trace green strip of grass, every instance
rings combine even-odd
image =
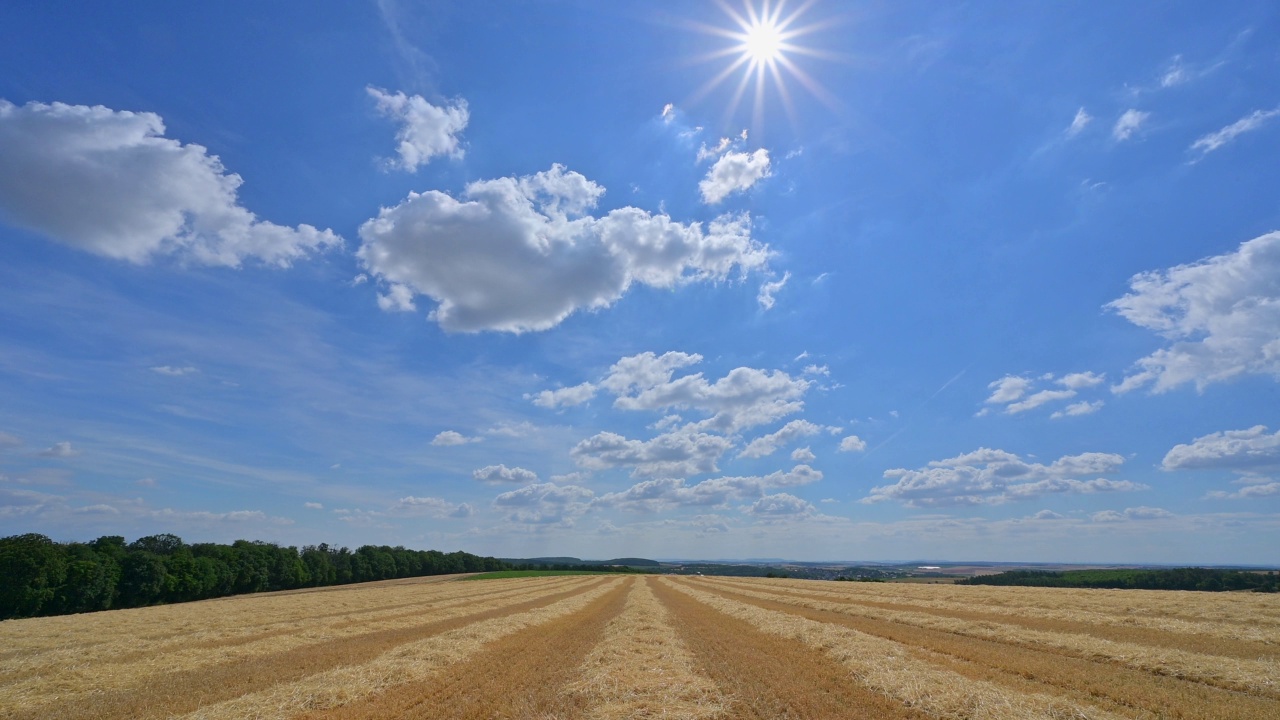
[[[462,578],[466,580],[502,579],[509,578],[553,576],[566,575],[598,575],[615,574],[603,571],[569,570],[511,570],[509,571],[498,571],[482,573]]]

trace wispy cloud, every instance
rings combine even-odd
[[[1140,111],[1135,109],[1129,109],[1122,114],[1113,127],[1112,133],[1113,137],[1116,141],[1124,141],[1130,139],[1142,126],[1150,116],[1149,112]]]
[[[1240,135],[1259,129],[1272,118],[1280,114],[1280,107],[1269,110],[1258,110],[1221,129],[1203,136],[1192,143],[1189,149],[1193,151],[1200,151],[1202,157],[1232,142]]]

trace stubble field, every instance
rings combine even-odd
[[[1280,718],[1280,597],[1252,594],[1080,590],[629,576],[566,576],[460,582],[420,579],[225,599],[187,604],[0,623],[0,718],[39,719],[443,718]]]

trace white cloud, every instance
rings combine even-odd
[[[1101,384],[1105,381],[1105,374],[1099,374],[1091,372],[1085,372],[1071,373],[1063,376],[1055,381],[1059,384],[1073,390],[1078,390],[1097,386]]]
[[[619,409],[638,410],[696,409],[713,415],[695,425],[697,429],[733,432],[771,422],[803,409],[802,397],[811,385],[810,381],[793,377],[780,370],[769,371],[743,367],[736,368],[715,382],[708,382],[701,372],[673,378],[674,369],[702,362],[701,355],[670,352],[660,356],[647,352],[619,360],[600,384],[617,395],[614,404]]]
[[[1105,381],[1105,375],[1088,371],[1071,373],[1056,377],[1050,372],[1035,378],[1008,375],[987,385],[993,392],[983,403],[989,405],[1005,404],[1004,413],[1012,415],[1029,411],[1047,404],[1066,400],[1076,397],[1079,391],[1099,386]],[[1070,405],[1067,409],[1053,413],[1052,418],[1059,418],[1071,415],[1080,415],[1095,411],[1102,406],[1101,402],[1091,403],[1086,400]],[[1045,389],[1029,394],[1040,383],[1048,382],[1066,389]],[[977,416],[987,415],[992,408],[983,408]]]
[[[434,497],[422,497],[408,496],[398,500],[389,507],[387,515],[404,516],[423,516],[439,518],[451,517],[458,518],[468,517],[473,514],[473,509],[468,503],[456,504]]]
[[[1124,141],[1130,139],[1141,127],[1149,117],[1151,113],[1135,110],[1137,109],[1129,109],[1122,114],[1115,124],[1112,131],[1112,136],[1117,141]]]
[[[865,450],[867,444],[862,439],[855,435],[850,435],[841,440],[839,447],[839,452],[861,452]]]
[[[1066,417],[1071,417],[1087,415],[1096,412],[1104,406],[1104,400],[1092,401],[1094,402],[1083,401],[1070,404],[1060,411],[1057,411],[1051,414],[1051,419],[1060,419]]]
[[[748,514],[759,517],[779,518],[784,517],[803,517],[810,516],[816,513],[815,507],[810,503],[787,493],[779,493],[765,496],[759,499],[744,511]]]
[[[618,208],[601,217],[587,215],[605,189],[576,173],[554,164],[550,170],[531,176],[480,181],[468,184],[462,201],[437,191],[410,194],[400,205],[382,209],[378,217],[364,222],[359,231],[363,243],[357,254],[372,275],[393,286],[400,285],[439,303],[429,317],[447,330],[467,332],[491,330],[517,332],[550,329],[578,310],[608,308],[635,283],[670,289],[690,282],[726,279],[735,268],[744,273],[764,267],[771,253],[751,238],[748,215],[725,215],[711,222],[705,231],[700,223],[684,224],[632,207]]]
[[[588,509],[595,494],[589,489],[571,485],[558,485],[551,483],[537,483],[498,495],[491,503],[496,509],[508,511],[507,520],[527,524],[549,524],[554,523],[569,524]]]
[[[772,490],[811,484],[822,479],[822,473],[806,465],[797,465],[789,471],[779,471],[763,476],[725,477],[710,479],[691,485],[684,478],[662,478],[642,481],[623,491],[604,495],[595,500],[598,505],[637,512],[654,512],[681,507],[725,507],[731,502],[749,502],[763,497]]]
[[[509,468],[503,464],[487,466],[473,471],[472,478],[478,481],[492,484],[503,483],[536,483],[538,478],[535,472],[519,467]]]
[[[432,440],[430,444],[433,446],[456,446],[481,441],[481,438],[475,437],[468,437],[454,430],[446,430],[437,434]]]
[[[1074,137],[1082,132],[1093,119],[1093,117],[1087,113],[1084,107],[1080,107],[1074,117],[1070,125],[1065,132],[1067,137]]]
[[[1220,148],[1233,141],[1242,134],[1256,130],[1263,126],[1266,122],[1280,114],[1280,107],[1270,110],[1258,110],[1219,130],[1203,136],[1195,141],[1188,149],[1200,151],[1203,156]]]
[[[653,477],[681,477],[718,471],[716,463],[733,445],[732,441],[721,436],[683,429],[657,436],[647,441],[629,439],[611,432],[602,432],[580,442],[571,450],[570,455],[579,466],[593,470],[602,470],[620,467],[632,467],[634,476]]]
[[[0,449],[22,446],[23,442],[19,437],[4,432],[0,432]]]
[[[991,504],[1028,499],[1052,493],[1095,493],[1146,489],[1146,485],[1102,478],[1084,480],[1076,479],[1083,475],[1103,475],[1115,472],[1124,462],[1123,457],[1114,454],[1090,453],[1063,457],[1048,465],[1028,462],[1014,454],[999,450],[981,448],[976,451],[945,460],[930,462],[926,467],[914,470],[892,469],[884,472],[884,477],[895,483],[873,488],[862,503],[896,500],[913,507]]]
[[[810,364],[803,368],[802,373],[806,375],[817,376],[830,376],[830,371],[828,365],[822,365]]]
[[[317,510],[323,510],[324,508],[323,504],[316,502],[304,502],[304,508],[308,509]]]
[[[388,286],[386,293],[377,293],[377,303],[380,309],[387,312],[408,312],[416,310],[413,290],[405,284],[393,283]]]
[[[1051,402],[1073,398],[1078,394],[1073,390],[1044,390],[1033,394],[1020,401],[1009,404],[1005,409],[1006,414],[1015,414],[1036,408]]]
[[[551,409],[563,407],[580,405],[590,400],[596,395],[597,389],[595,385],[589,382],[585,382],[580,385],[552,390],[545,390],[535,394],[526,394],[524,398],[532,401],[534,405]]]
[[[50,457],[67,458],[77,456],[80,452],[73,449],[69,440],[56,443],[52,446],[37,453],[41,456]]]
[[[134,484],[140,487],[149,488],[153,488],[157,486],[157,482],[154,478],[148,477],[137,480]]]
[[[1163,459],[1162,468],[1166,470],[1208,469],[1215,470],[1251,471],[1280,468],[1280,431],[1268,435],[1266,426],[1258,425],[1246,430],[1232,430],[1213,433],[1195,439],[1189,444],[1179,444],[1172,448]]]
[[[762,283],[759,289],[757,297],[758,303],[763,310],[770,310],[775,304],[774,294],[781,290],[786,284],[790,277],[790,272],[785,272],[783,277],[779,280],[775,281],[770,281]]]
[[[524,421],[517,423],[503,421],[484,431],[487,435],[517,438],[529,436],[537,432],[538,428],[528,421]]]
[[[163,254],[178,257],[182,262],[237,267],[250,257],[282,268],[311,252],[341,245],[341,237],[306,224],[291,228],[263,221],[237,203],[241,176],[227,172],[218,158],[201,146],[164,138],[165,123],[154,113],[119,112],[100,106],[32,103],[19,107],[0,99],[0,212],[15,224],[91,253],[141,264]]]
[[[738,456],[756,458],[771,455],[780,448],[802,437],[818,434],[823,430],[822,426],[801,419],[791,421],[775,432],[755,438],[744,449]]]
[[[1138,274],[1130,280],[1131,293],[1104,306],[1131,322],[1162,335],[1170,344],[1135,363],[1137,370],[1112,389],[1120,394],[1152,383],[1152,392],[1160,393],[1193,381],[1198,388],[1248,374],[1268,375],[1280,379],[1280,232],[1273,232],[1243,243],[1237,251],[1204,259],[1192,264]]]
[[[701,144],[696,156],[697,163],[701,163],[705,161],[719,156],[731,147],[733,141],[729,138],[721,138],[718,144],[712,148],[708,148],[705,143]]]
[[[388,166],[413,172],[436,156],[462,157],[463,153],[458,136],[468,124],[469,114],[465,100],[457,100],[454,104],[441,107],[434,106],[418,95],[408,96],[401,92],[391,94],[384,90],[367,86],[367,93],[375,100],[378,112],[401,124],[396,134],[398,161],[387,161]]]
[[[1006,376],[989,384],[988,388],[994,390],[984,403],[990,404],[1005,404],[1013,402],[1022,397],[1032,386],[1031,380],[1017,376]]]
[[[165,366],[156,366],[149,368],[154,372],[164,375],[177,377],[197,373],[199,372],[198,368],[190,366],[181,367]]]
[[[1161,77],[1160,83],[1161,87],[1166,88],[1172,87],[1183,83],[1189,80],[1190,76],[1182,62],[1182,55],[1177,55],[1172,60],[1169,67]]]
[[[1173,517],[1172,513],[1161,508],[1142,506],[1131,508],[1127,508],[1122,512],[1108,510],[1094,513],[1090,517],[1094,522],[1103,523],[1114,523],[1118,522],[1152,520]]]
[[[1246,485],[1236,492],[1211,491],[1206,494],[1206,499],[1249,499],[1267,497],[1280,496],[1280,482],[1263,482],[1259,484]]]
[[[1058,513],[1046,509],[1038,512],[1033,515],[1032,518],[1038,520],[1053,520],[1062,519],[1065,517]]]
[[[662,109],[661,116],[665,123],[669,123],[674,120],[675,108],[672,103],[666,103]]]
[[[791,453],[791,459],[796,462],[803,463],[813,463],[816,459],[816,455],[811,451],[810,447],[804,447],[802,448],[798,448]]]
[[[770,176],[770,158],[767,150],[762,148],[751,153],[739,152],[728,152],[723,155],[713,164],[704,180],[700,182],[699,187],[703,202],[709,204],[717,204],[733,193],[746,191],[762,179]]]

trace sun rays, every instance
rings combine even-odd
[[[725,116],[726,124],[732,120],[749,91],[752,96],[752,131],[758,133],[764,126],[766,96],[771,88],[779,96],[783,108],[794,125],[797,121],[796,110],[787,81],[794,81],[833,110],[838,104],[834,97],[816,80],[798,65],[792,57],[797,55],[833,59],[831,54],[801,44],[798,40],[807,34],[831,26],[832,21],[818,21],[802,25],[798,22],[815,1],[808,0],[789,12],[785,0],[755,4],[750,0],[743,0],[742,11],[737,10],[725,0],[716,1],[732,22],[732,28],[698,23],[693,26],[698,31],[730,40],[731,45],[700,56],[696,61],[712,61],[728,58],[729,63],[696,91],[691,101],[701,100],[733,77],[737,80]]]

